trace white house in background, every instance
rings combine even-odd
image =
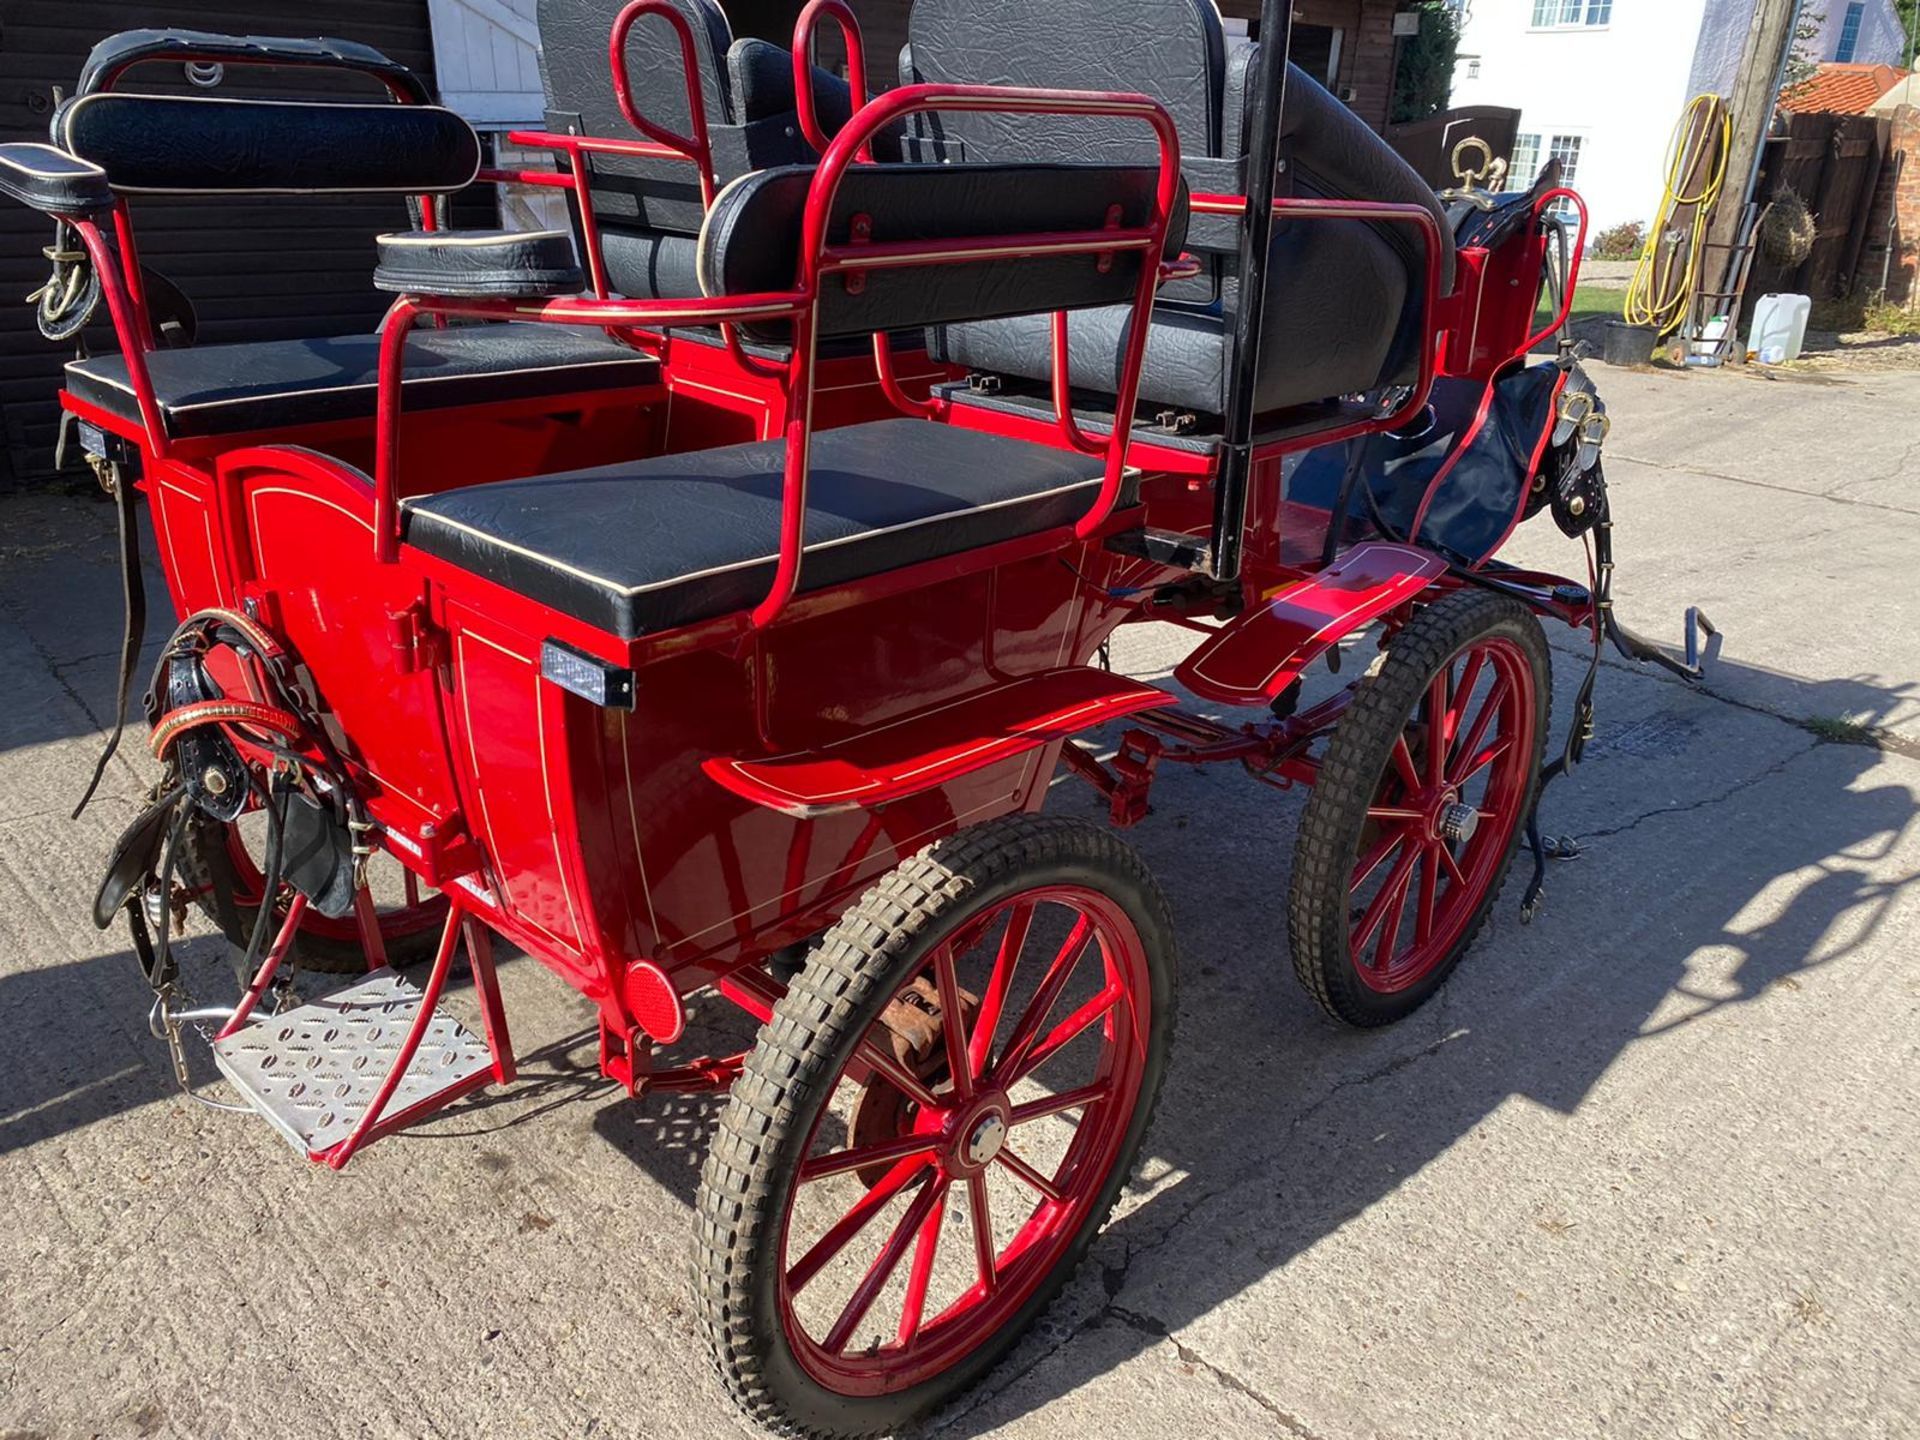
[[[1631,221],[1651,222],[1661,197],[1666,153],[1674,126],[1693,95],[1731,90],[1755,0],[1467,0],[1451,103],[1517,107],[1521,114],[1509,185],[1524,189],[1549,157],[1559,157],[1569,180],[1585,197],[1596,230]],[[1804,13],[1821,18],[1817,36],[1802,51],[1809,60],[1899,64],[1903,38],[1892,0],[1805,0]]]

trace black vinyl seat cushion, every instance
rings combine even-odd
[[[361,335],[216,345],[148,353],[147,366],[168,431],[175,438],[218,436],[372,417],[375,409],[381,336]],[[428,409],[640,386],[658,380],[658,362],[587,328],[511,323],[415,330],[409,337],[404,375],[405,408]],[[68,363],[65,382],[71,394],[137,426],[140,418],[123,356],[114,353]]]
[[[461,489],[404,502],[405,537],[411,545],[627,640],[750,608],[768,595],[779,552],[785,443],[777,439]],[[889,419],[817,433],[813,439],[801,591],[812,591],[1074,523],[1092,507],[1105,463],[1078,453],[922,420]]]
[[[575,255],[571,235],[559,230],[523,232],[497,230],[417,231],[383,234],[376,238],[378,259],[373,278],[375,288],[389,293],[492,298],[530,298],[579,293],[587,284]]]

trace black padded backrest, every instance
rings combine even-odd
[[[909,62],[914,79],[932,83],[962,83],[1144,93],[1159,101],[1174,118],[1183,151],[1199,156],[1217,155],[1225,55],[1222,28],[1213,0],[942,0],[915,0],[909,19]],[[1063,156],[1098,163],[1152,163],[1157,155],[1153,133],[1137,121],[1104,117],[1028,116],[973,112],[927,116],[928,129],[948,145],[948,158],[966,160],[1041,160]]]
[[[671,0],[689,20],[716,181],[720,185],[756,169],[815,159],[801,133],[795,104],[790,51],[760,39],[733,40],[726,17],[715,0]],[[641,297],[696,296],[695,241],[705,220],[697,171],[689,162],[600,155],[590,157],[591,190],[609,282],[618,293]],[[617,139],[645,139],[626,120],[613,91],[608,52],[612,27],[626,0],[538,0],[548,126],[555,131]],[[691,136],[684,61],[676,31],[661,17],[644,17],[630,30],[625,48],[630,92],[642,117],[680,135]],[[843,125],[850,111],[845,83],[815,69],[815,104],[829,133]]]
[[[1146,93],[1164,106],[1175,121],[1187,176],[1195,189],[1238,190],[1238,168],[1212,174],[1209,160],[1219,158],[1226,44],[1213,0],[931,0],[914,0],[901,64],[903,81]],[[1147,164],[1158,161],[1154,131],[1136,119],[964,112],[913,116],[912,158],[993,162],[1054,160]],[[1205,304],[1218,294],[1217,266],[1203,275],[1165,286],[1161,298]],[[1196,218],[1196,233],[1222,229],[1206,217]]]
[[[828,241],[845,245],[853,215],[869,217],[873,244],[1102,229],[1114,205],[1124,226],[1144,225],[1153,213],[1158,169],[1139,165],[963,164],[857,165],[846,172],[836,196]],[[1094,254],[971,261],[866,272],[865,285],[851,290],[843,274],[823,278],[820,303],[821,338],[1131,302],[1136,291],[1143,251],[1117,253],[1104,272]],[[706,294],[717,295],[790,290],[797,278],[804,212],[814,168],[796,165],[744,176],[717,198],[700,242],[700,281]],[[1183,193],[1169,227],[1165,254],[1176,257],[1183,247],[1187,209]],[[778,336],[778,329],[762,328],[757,334]]]
[[[609,59],[610,32],[625,0],[540,0],[537,11],[541,40],[541,68],[550,128],[561,132],[620,139],[643,140],[626,119],[615,96]],[[695,167],[678,161],[598,156],[591,159],[596,217],[617,227],[625,224],[692,237],[699,233],[703,208]],[[651,122],[683,135],[691,135],[691,124],[682,51],[675,29],[661,17],[642,17],[629,32],[625,52],[630,93],[639,112]],[[726,17],[714,0],[671,0],[690,22],[700,95],[709,132],[734,122],[725,59],[733,38]]]
[[[51,130],[60,147],[103,168],[115,190],[122,193],[438,193],[460,190],[472,182],[482,160],[478,139],[465,119],[442,107],[388,103],[336,104],[103,92],[78,96],[57,111]]]

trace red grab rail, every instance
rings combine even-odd
[[[827,148],[814,176],[803,220],[800,271],[795,290],[693,300],[645,301],[557,299],[541,302],[402,296],[390,310],[382,343],[376,423],[374,526],[377,559],[397,561],[400,537],[397,444],[405,338],[421,315],[464,316],[634,328],[786,320],[792,325],[792,353],[785,380],[789,397],[779,561],[771,590],[746,618],[750,631],[771,625],[797,591],[804,540],[813,376],[821,288],[824,277],[854,272],[1049,255],[1144,252],[1116,401],[1117,413],[1130,415],[1135,407],[1148,329],[1144,322],[1166,267],[1160,264],[1180,183],[1178,139],[1171,118],[1160,104],[1145,95],[918,84],[893,91],[863,107]],[[1155,210],[1148,224],[1083,231],[981,236],[934,242],[830,243],[827,231],[840,184],[874,134],[913,113],[937,110],[1043,114],[1064,113],[1136,118],[1152,127],[1161,147]],[[1081,539],[1096,533],[1118,505],[1131,430],[1118,426],[1108,442],[1106,470],[1096,500],[1075,527]],[[622,16],[664,4],[664,0],[636,0]]]
[[[684,14],[668,0],[631,0],[615,19],[609,39],[609,62],[615,96],[623,115],[634,128],[698,167],[704,207],[710,207],[716,191],[707,123],[691,27]],[[691,135],[685,136],[648,120],[640,112],[632,96],[625,53],[626,42],[634,25],[647,15],[663,18],[675,29],[681,52]]]
[[[809,0],[796,21],[791,52],[796,109],[803,136],[816,152],[825,153],[831,141],[818,121],[812,82],[815,29],[822,19],[832,20],[840,29],[847,54],[849,97],[852,110],[857,113],[867,102],[863,39],[856,16],[844,0]],[[864,162],[872,160],[870,140],[861,147],[858,159]]]

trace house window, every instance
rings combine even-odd
[[[1533,0],[1531,26],[1536,29],[1575,28],[1604,26],[1610,23],[1613,0]]]
[[[1855,57],[1865,8],[1864,0],[1854,0],[1846,10],[1835,55],[1836,61],[1840,63],[1852,63]]]
[[[1570,186],[1574,184],[1582,147],[1582,136],[1566,134],[1554,134],[1546,138],[1543,156],[1543,137],[1535,132],[1516,135],[1505,187],[1510,191],[1523,191],[1532,187],[1545,163],[1557,159],[1561,165],[1560,185]]]

